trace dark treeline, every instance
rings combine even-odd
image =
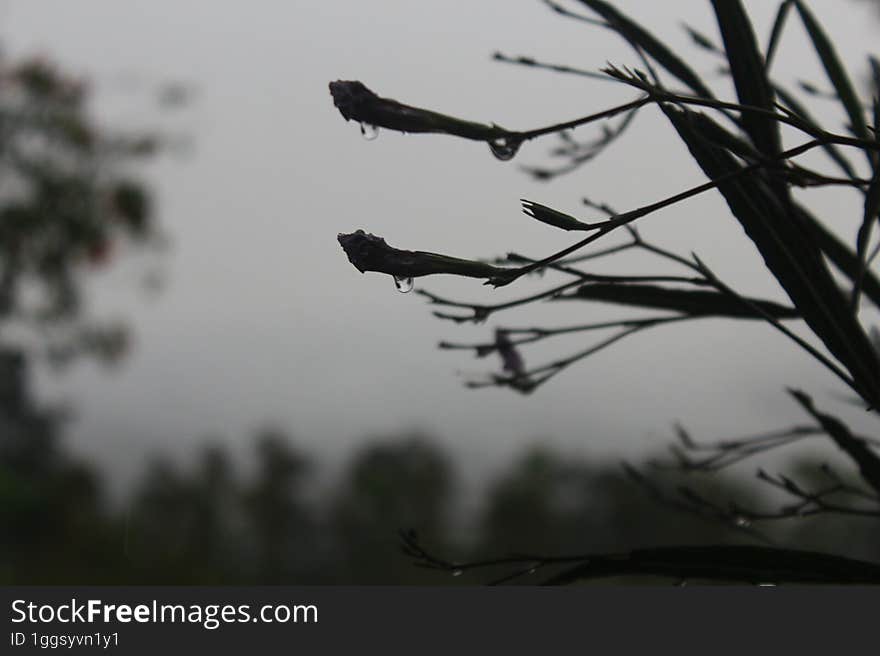
[[[445,557],[461,561],[514,553],[565,554],[605,552],[660,545],[718,543],[752,539],[734,526],[702,518],[661,503],[613,464],[578,461],[542,447],[533,447],[490,478],[479,504],[461,497],[454,460],[424,436],[400,435],[368,442],[352,456],[336,480],[319,480],[316,463],[281,433],[268,431],[253,438],[256,466],[247,473],[222,447],[209,445],[186,468],[160,458],[147,467],[126,503],[113,504],[103,495],[101,472],[65,454],[59,443],[60,422],[51,412],[36,407],[27,389],[25,358],[11,351],[3,353],[0,398],[0,567],[0,584],[120,583],[241,584],[453,584],[486,582],[492,571],[472,572],[459,577],[414,566],[398,547],[397,530],[416,529],[422,543]],[[865,519],[843,522],[828,517],[775,526],[774,538],[785,543],[880,560],[880,522]],[[757,501],[754,479],[715,474],[700,477],[701,491],[719,500]],[[681,481],[664,479],[673,491]]]

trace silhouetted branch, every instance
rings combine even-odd
[[[656,576],[688,579],[737,582],[753,584],[785,584],[789,583],[812,584],[880,584],[880,566],[872,563],[816,552],[746,545],[720,546],[707,546],[666,547],[638,550],[620,554],[595,555],[584,558],[584,562],[545,581],[544,585],[562,585],[577,581],[616,576]]]
[[[678,546],[643,549],[611,554],[584,554],[573,556],[546,556],[531,554],[519,554],[487,560],[456,563],[437,556],[426,549],[412,532],[401,532],[402,550],[420,565],[457,575],[465,572],[505,566],[522,566],[495,582],[507,582],[554,565],[575,565],[544,580],[542,585],[564,585],[584,580],[622,576],[655,576],[677,580],[719,581],[759,584],[813,583],[818,584],[857,584],[880,583],[880,566],[872,563],[817,552],[747,545]]]
[[[352,234],[338,234],[338,241],[345,251],[350,262],[361,272],[371,271],[389,274],[397,278],[414,278],[428,275],[449,274],[468,277],[489,278],[502,274],[503,269],[478,261],[466,260],[428,252],[401,250],[389,246],[383,238],[358,230]]]
[[[598,71],[593,71],[576,68],[565,65],[555,64],[538,61],[533,58],[524,56],[507,56],[500,52],[496,52],[493,56],[494,60],[502,62],[567,74],[571,74],[607,82],[611,80],[607,75]]]

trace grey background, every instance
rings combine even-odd
[[[384,133],[369,143],[332,106],[326,83],[336,79],[360,79],[381,95],[464,117],[525,129],[574,118],[632,98],[632,92],[608,83],[530,70],[491,61],[494,50],[595,69],[609,62],[636,65],[635,56],[608,32],[559,17],[537,1],[210,2],[85,0],[3,0],[0,4],[0,37],[8,55],[44,53],[92,80],[95,111],[108,126],[158,128],[185,138],[185,153],[163,157],[148,170],[171,246],[159,260],[124,256],[111,272],[90,276],[90,307],[97,315],[126,317],[136,330],[136,343],[124,366],[114,371],[85,363],[60,376],[41,370],[36,377],[42,398],[76,408],[67,443],[111,466],[117,481],[140,469],[145,454],[162,449],[184,454],[213,435],[243,449],[254,430],[267,425],[281,426],[311,451],[337,454],[371,436],[406,428],[427,430],[459,452],[473,474],[508,457],[518,447],[537,438],[595,457],[620,457],[664,444],[676,419],[706,437],[759,430],[801,419],[783,386],[800,385],[858,425],[869,426],[863,412],[836,400],[843,391],[834,379],[771,329],[760,324],[704,321],[636,336],[566,372],[528,398],[506,390],[468,391],[461,384],[466,377],[500,369],[497,361],[435,350],[439,339],[462,341],[485,339],[495,326],[559,325],[626,316],[626,310],[593,305],[541,306],[495,316],[484,326],[460,326],[435,320],[422,297],[398,294],[388,276],[359,274],[345,259],[335,235],[363,227],[397,246],[478,258],[514,250],[539,257],[569,244],[572,237],[527,219],[518,208],[523,197],[589,218],[578,202],[585,195],[628,210],[702,181],[700,175],[655,110],[645,110],[625,138],[597,161],[551,184],[534,183],[518,166],[546,162],[553,138],[527,144],[513,162],[497,162],[484,145],[441,137]],[[644,234],[683,254],[693,250],[740,291],[784,298],[721,201],[707,195],[651,216],[641,223]],[[715,36],[709,3],[693,0],[654,2],[628,0],[617,3],[672,44],[686,49],[696,70],[710,75],[719,63],[693,47],[679,26],[683,20]],[[867,75],[864,54],[876,43],[877,23],[867,5],[841,0],[813,0],[812,5],[859,76]],[[798,22],[791,19],[775,70],[784,83],[805,76],[828,86]],[[855,195],[803,192],[847,240],[854,236],[860,207]],[[535,283],[493,292],[476,281],[421,279],[418,287],[486,303],[523,294]],[[154,90],[166,81],[182,81],[195,89],[191,104],[175,112],[159,111]],[[614,259],[594,270],[645,273],[664,270],[643,257]],[[524,353],[528,363],[567,353],[584,343],[576,338]],[[765,43],[776,2],[747,2]],[[138,280],[158,263],[165,285],[160,294],[141,293]],[[812,103],[836,130],[844,121],[832,102]],[[714,74],[719,89],[728,81]]]

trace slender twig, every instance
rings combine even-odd
[[[457,320],[481,322],[487,319],[491,314],[523,305],[552,296],[572,287],[583,284],[583,280],[577,279],[550,289],[531,295],[506,302],[490,305],[465,303],[446,299],[424,290],[416,290],[416,293],[428,298],[431,304],[472,310],[473,317],[463,317],[443,316],[435,312],[435,316]]]
[[[568,130],[600,120],[606,119],[631,110],[637,109],[653,102],[651,96],[644,96],[639,99],[576,119],[541,128],[535,129],[529,131],[512,133],[512,136],[518,141],[524,141],[534,139],[545,135]]]
[[[767,322],[794,342],[827,368],[852,389],[861,395],[861,391],[856,383],[844,370],[806,341],[785,326],[779,321],[753,303],[738,294],[716,277],[695,254],[694,259],[701,273],[715,285],[717,289],[746,304],[764,317]]]
[[[713,189],[726,182],[755,171],[766,165],[762,162],[755,162],[714,179],[645,206],[612,217],[597,227],[595,232],[582,240],[543,259],[522,267],[510,269],[495,277],[490,278],[485,284],[490,284],[496,287],[504,286],[513,282],[520,277],[563,258],[603,237],[616,229],[624,226],[659,210]],[[819,145],[819,142],[814,140],[780,153],[778,159],[787,159],[801,154]]]
[[[593,71],[539,61],[533,58],[522,56],[514,57],[506,55],[500,52],[495,52],[492,59],[500,62],[525,66],[533,68],[547,70],[555,72],[580,76],[607,82],[613,81],[608,75],[597,71]]]
[[[511,345],[519,346],[537,342],[548,338],[582,332],[588,332],[612,328],[651,327],[671,318],[667,315],[640,319],[630,319],[578,325],[555,328],[510,328],[498,329],[506,335],[524,335],[524,337],[515,338],[511,340]],[[443,341],[438,344],[438,348],[445,350],[473,350],[480,356],[489,354],[497,348],[496,343],[462,344]],[[679,318],[682,320],[704,318],[693,316]]]
[[[455,563],[432,554],[410,534],[402,533],[403,551],[417,560],[418,564],[453,574],[502,566],[521,566],[517,573],[498,580],[505,582],[552,565],[573,565],[570,569],[558,573],[543,581],[545,585],[567,584],[577,580],[623,576],[659,576],[675,580],[690,579],[725,581],[740,581],[754,584],[770,582],[779,583],[880,583],[880,565],[833,555],[799,550],[747,545],[676,546],[634,550],[622,553],[590,553],[571,556],[555,556],[523,554],[471,562]]]

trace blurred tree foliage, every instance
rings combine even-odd
[[[463,503],[455,461],[426,436],[403,434],[367,441],[337,477],[319,477],[317,463],[277,430],[260,432],[253,441],[256,465],[248,474],[222,447],[208,443],[188,468],[160,458],[146,467],[133,494],[124,503],[110,504],[98,471],[74,459],[60,448],[58,417],[35,404],[28,391],[25,360],[18,353],[1,357],[0,423],[3,431],[0,461],[0,584],[129,583],[221,584],[455,584],[484,582],[492,569],[459,576],[416,567],[396,549],[398,528],[411,528],[425,541],[464,561],[496,556],[500,544],[514,553],[564,554],[615,551],[649,546],[747,541],[749,537],[726,521],[681,510],[647,495],[616,465],[574,459],[545,447],[533,447],[491,477],[479,503]],[[853,557],[880,559],[878,523],[862,518],[824,518],[817,521],[804,518],[774,526],[769,538],[815,548],[832,546]],[[675,479],[680,486],[698,483],[719,502],[754,498],[753,486],[731,474],[694,473]],[[816,473],[816,463],[802,461],[793,468],[807,480]]]
[[[124,325],[100,323],[82,312],[82,274],[104,267],[128,246],[143,247],[156,241],[157,233],[150,194],[137,176],[138,168],[162,146],[156,134],[117,133],[101,126],[89,113],[89,84],[68,74],[43,58],[14,61],[0,57],[0,325],[4,330],[3,343],[21,349],[24,354],[46,357],[55,365],[65,364],[78,354],[87,353],[112,361],[124,353],[128,341]]]
[[[36,361],[62,366],[81,354],[113,362],[125,353],[129,339],[124,324],[103,322],[85,313],[82,300],[86,274],[104,267],[122,251],[156,243],[157,232],[150,193],[138,176],[144,162],[162,149],[158,134],[115,132],[100,125],[89,110],[90,85],[41,57],[13,60],[0,54],[0,518],[3,528],[0,540],[0,579],[50,583],[69,579],[74,570],[85,580],[106,580],[107,557],[116,547],[118,533],[115,521],[108,523],[97,472],[68,459],[57,443],[62,415],[54,410],[38,407],[29,394],[28,373]]]

